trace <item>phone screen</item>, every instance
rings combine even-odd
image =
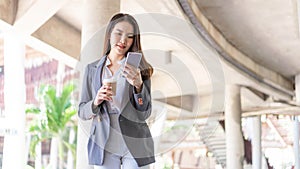
[[[126,64],[131,64],[129,65],[136,67],[134,68],[138,68],[141,60],[142,54],[137,52],[128,52],[126,59]]]

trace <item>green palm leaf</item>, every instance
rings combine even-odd
[[[30,146],[30,151],[32,155],[35,155],[35,148],[38,143],[46,139],[54,137],[58,137],[61,143],[59,150],[60,158],[64,158],[64,149],[68,149],[72,150],[73,155],[75,151],[75,145],[69,144],[67,140],[68,137],[63,137],[69,134],[69,130],[66,125],[75,124],[72,118],[76,113],[74,106],[72,106],[71,97],[75,87],[72,83],[64,86],[62,91],[60,95],[57,95],[57,92],[54,86],[48,85],[41,85],[39,92],[39,99],[41,103],[40,107],[31,107],[26,110],[26,113],[30,113],[35,115],[39,117],[44,115],[44,120],[33,120],[31,125],[28,130],[32,135],[32,140]]]

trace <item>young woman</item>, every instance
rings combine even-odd
[[[88,65],[85,70],[81,99],[79,106],[78,116],[85,121],[93,118],[88,145],[88,154],[89,164],[94,166],[95,169],[119,169],[122,164],[122,169],[136,169],[154,162],[154,151],[153,140],[149,129],[145,121],[150,116],[152,107],[151,101],[150,80],[153,70],[150,64],[146,61],[143,55],[138,69],[128,64],[124,64],[128,52],[142,52],[140,40],[140,31],[137,22],[131,15],[127,14],[118,13],[111,18],[107,27],[106,31],[103,57],[95,62]],[[104,78],[113,78],[117,80],[116,93],[112,93],[111,87],[102,83]]]

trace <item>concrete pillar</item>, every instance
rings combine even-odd
[[[294,125],[294,134],[293,145],[294,151],[295,165],[295,169],[300,169],[299,166],[299,152],[300,154],[299,149],[299,124],[298,117],[296,116],[294,116],[293,120],[294,120],[293,124],[294,123],[293,127]]]
[[[103,39],[105,31],[104,27],[108,22],[112,15],[120,11],[120,0],[84,0],[83,9],[83,20],[81,36],[82,36],[81,48],[82,50],[79,64],[77,68],[80,72],[79,90],[81,89],[84,67],[89,63],[101,57],[103,45]],[[83,121],[78,118],[78,124],[77,147],[77,158],[76,169],[92,169],[93,167],[88,165],[87,152],[87,144],[91,121]],[[100,33],[100,36],[96,33]]]
[[[154,141],[155,152],[157,153],[161,153],[159,151],[159,146],[161,138],[161,137],[163,133],[164,124],[167,118],[167,108],[163,106],[164,104],[165,103],[159,104],[157,102],[153,102],[152,112],[152,116],[156,116],[155,117],[154,123],[151,126],[150,131],[151,129],[151,133]]]
[[[251,142],[252,140],[252,168],[255,169],[261,169],[262,163],[261,143],[261,116],[251,117],[252,123],[252,131],[253,136]]]
[[[299,146],[299,121],[297,116],[295,116],[294,119],[294,136],[293,145],[294,149],[295,165],[295,169],[300,169],[300,160],[299,153],[300,155]],[[296,96],[296,100],[297,104],[300,104],[300,74],[298,76],[297,74],[295,80]]]
[[[58,64],[56,78],[57,82],[56,83],[56,96],[60,96],[63,90],[64,85],[63,82],[65,74],[65,64],[63,62],[59,61],[58,60]]]
[[[296,100],[297,103],[300,104],[300,74],[298,75],[296,75],[295,82]]]
[[[6,118],[7,126],[6,134],[4,138],[4,149],[2,169],[11,169],[13,168],[24,169],[26,163],[24,153],[25,155],[25,100],[26,96],[24,71],[25,51],[25,45],[18,35],[14,32],[5,32],[4,37],[4,91],[5,113]]]
[[[68,151],[67,162],[67,169],[74,169],[74,158],[71,150]],[[70,129],[69,139],[69,143],[72,144],[73,144],[73,143],[75,139],[75,132],[73,128]]]
[[[240,90],[240,86],[236,85],[226,85],[225,94],[225,121],[226,143],[226,168],[229,169],[243,169],[244,153],[244,145],[242,132],[241,127],[241,105]]]
[[[37,144],[35,150],[36,155],[35,158],[35,169],[42,169],[42,143],[40,142],[38,143]],[[41,135],[41,133],[38,134]]]

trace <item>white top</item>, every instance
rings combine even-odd
[[[126,78],[121,76],[121,70],[125,63],[125,57],[118,63],[122,65],[120,67],[115,73],[113,77],[112,73],[108,67],[111,63],[111,62],[107,56],[107,58],[102,76],[102,79],[109,78],[113,78],[117,80],[117,85],[116,95],[112,97],[112,101],[108,103],[110,103],[108,109],[109,109],[110,123],[110,132],[109,137],[107,143],[105,147],[105,150],[109,152],[120,156],[125,156],[123,155],[128,154],[129,151],[124,141],[121,133],[118,119],[120,115],[120,111],[122,106],[127,103],[122,103],[124,96],[125,92],[129,92],[125,90],[125,88]]]

